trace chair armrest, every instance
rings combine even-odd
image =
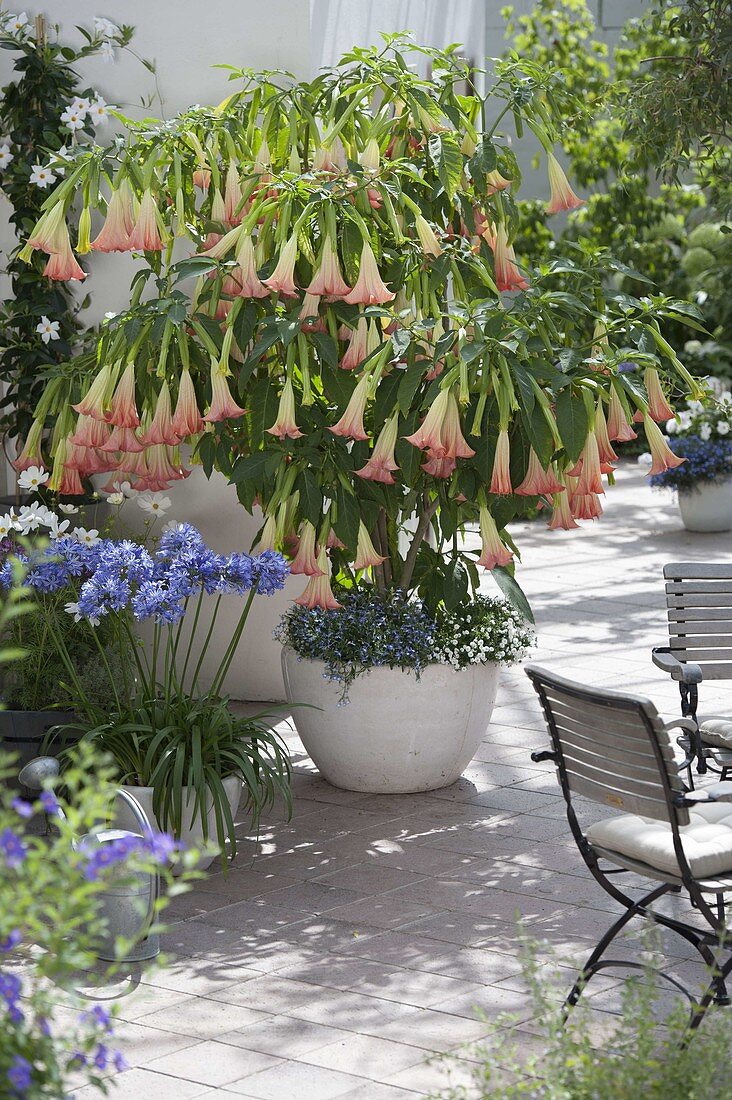
[[[652,651],[652,661],[660,668],[671,675],[674,680],[687,684],[697,684],[702,682],[703,676],[701,668],[695,663],[681,663],[668,647],[654,647]]]
[[[664,724],[664,730],[669,731],[678,728],[683,730],[688,734],[692,736],[696,735],[698,731],[698,726],[696,722],[690,718],[676,718]]]
[[[732,802],[732,782],[726,781],[708,787],[688,792],[674,800],[678,806],[689,807],[701,803]]]

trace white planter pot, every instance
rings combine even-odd
[[[339,788],[370,793],[401,793],[427,791],[455,783],[474,755],[488,727],[498,687],[499,666],[493,663],[470,666],[458,672],[446,665],[432,664],[422,672],[419,682],[412,672],[380,666],[358,676],[348,689],[349,703],[340,706],[341,685],[323,679],[324,662],[299,658],[291,648],[285,647],[281,656],[287,700],[294,705],[293,719],[305,748],[326,780]]]
[[[193,792],[184,787],[183,800],[182,829],[178,838],[186,848],[200,848],[203,844],[203,829],[200,814],[194,815],[195,801]],[[152,827],[162,832],[162,826],[153,812],[153,787],[124,785],[122,789],[126,790],[135,797],[142,807]],[[242,780],[237,776],[228,776],[222,780],[233,818],[235,818],[242,789]],[[129,808],[118,799],[115,821],[118,827],[135,832],[139,832],[139,826]],[[207,817],[209,843],[216,844],[216,818],[213,805],[209,803]],[[201,859],[197,865],[197,869],[206,870],[217,856],[211,855]]]
[[[692,490],[678,489],[678,504],[684,526],[688,530],[694,532],[720,532],[732,530],[732,478],[722,481],[699,486]]]

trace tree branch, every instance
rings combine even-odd
[[[407,590],[410,584],[421,544],[425,537],[432,519],[438,507],[439,502],[436,497],[431,503],[424,494],[424,510],[420,518],[408,552],[405,561],[400,580],[400,588]]]

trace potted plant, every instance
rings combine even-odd
[[[86,277],[74,251],[132,252],[140,264],[126,307],[103,326],[95,369],[72,362],[38,413],[18,462],[53,456],[52,488],[97,471],[130,478],[137,489],[161,489],[188,474],[184,444],[208,474],[215,468],[228,477],[245,509],[263,509],[257,548],[283,550],[307,582],[299,604],[338,612],[331,581],[366,592],[379,606],[402,597],[423,600],[430,615],[458,612],[468,618],[483,566],[516,605],[528,609],[513,576],[516,548],[506,527],[527,505],[551,508],[551,528],[570,529],[602,512],[603,476],[613,470],[613,441],[630,438],[635,413],[645,422],[658,465],[676,461],[654,421],[668,419],[670,385],[702,393],[658,328],[663,317],[684,321],[695,308],[660,296],[638,298],[612,290],[613,261],[604,251],[576,249],[575,258],[528,270],[514,251],[520,170],[500,122],[509,114],[538,141],[549,174],[549,212],[568,211],[580,204],[557,159],[562,134],[585,107],[552,66],[513,57],[496,65],[484,97],[456,52],[417,47],[396,35],[379,48],[355,49],[338,67],[307,82],[231,70],[240,85],[216,111],[197,107],[163,124],[126,122],[127,137],[86,151],[52,194],[21,255],[49,254],[49,276],[68,281]],[[480,527],[482,551],[476,556],[461,538],[474,524]],[[75,200],[84,207],[80,236],[67,221]],[[417,75],[413,61],[427,56],[434,76],[428,81]],[[356,721],[355,695],[340,721]],[[618,369],[629,361],[640,368],[634,377]]]
[[[154,550],[131,540],[98,539],[89,544],[69,534],[51,541],[47,547],[10,555],[0,571],[0,584],[11,585],[15,561],[20,559],[26,571],[23,585],[34,590],[53,593],[64,599],[66,616],[80,636],[91,639],[99,654],[105,678],[105,699],[94,698],[75,665],[67,634],[51,616],[45,622],[65,673],[81,742],[113,757],[117,782],[133,792],[153,822],[195,847],[214,838],[224,861],[226,840],[235,856],[234,819],[244,785],[247,811],[255,826],[262,810],[280,794],[289,807],[289,760],[284,745],[262,715],[247,719],[233,715],[220,691],[256,593],[269,594],[282,587],[289,569],[278,553],[216,555],[191,525],[173,524],[163,532]],[[213,682],[206,692],[199,690],[200,657],[194,662],[191,649],[208,598],[215,600],[202,651],[216,630],[216,612],[225,594],[244,596],[243,609]],[[121,662],[113,666],[100,638],[100,630],[111,633]],[[135,624],[152,620],[150,645],[142,645],[135,634]],[[75,748],[64,750],[63,758],[74,760]],[[186,613],[190,607],[192,620],[186,634]],[[205,869],[213,856],[198,865]]]
[[[719,397],[715,403],[703,405],[695,401],[675,419],[667,421],[666,430],[670,436],[670,447],[679,460],[679,465],[652,472],[651,486],[676,490],[679,510],[685,529],[694,532],[719,532],[732,530],[732,393],[719,387]]]
[[[532,641],[533,631],[510,602],[478,595],[448,612],[443,604],[431,612],[422,600],[400,593],[381,598],[362,588],[337,594],[342,607],[336,611],[294,605],[283,618],[277,633],[283,644],[283,671],[288,698],[305,705],[297,710],[297,727],[305,748],[325,778],[338,787],[369,792],[398,793],[429,790],[453,783],[471,760],[488,727],[496,695],[500,665],[518,661]]]

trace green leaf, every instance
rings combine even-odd
[[[300,495],[299,505],[302,516],[313,524],[317,529],[322,519],[323,513],[323,499],[322,492],[318,487],[313,472],[306,468],[298,476],[295,483],[295,489],[299,491]]]
[[[458,605],[466,600],[469,592],[469,574],[463,562],[458,559],[454,559],[446,564],[443,576],[443,598],[445,606],[448,611],[454,610]]]
[[[508,601],[514,605],[517,609],[530,623],[534,623],[534,616],[525,594],[510,572],[501,565],[492,570],[492,576]]]
[[[360,514],[357,499],[353,493],[347,491],[343,485],[339,483],[336,493],[337,516],[333,526],[336,534],[344,543],[349,550],[356,550],[359,530]]]
[[[524,409],[520,410],[522,423],[530,442],[534,449],[544,469],[551,459],[554,449],[554,440],[545,416],[540,405],[535,404],[529,415]]]
[[[584,400],[581,394],[574,393],[569,387],[559,393],[556,404],[556,421],[565,450],[570,460],[574,461],[578,459],[584,445],[588,432],[588,418]]]
[[[449,200],[452,201],[461,183],[463,164],[463,158],[455,135],[450,132],[439,134],[433,134],[429,141],[429,152],[437,171],[439,179]]]
[[[218,265],[216,261],[208,257],[194,256],[182,260],[171,266],[170,271],[175,277],[176,282],[180,282],[190,278],[196,278],[207,274],[218,269]]]
[[[235,484],[246,482],[254,482],[259,485],[273,475],[280,461],[281,456],[275,450],[261,450],[239,459],[234,466],[230,479],[230,483]]]
[[[421,383],[425,371],[424,361],[415,361],[404,371],[400,381],[397,396],[398,405],[402,414],[406,415],[410,408]]]
[[[316,348],[321,359],[325,364],[335,370],[338,365],[338,349],[336,341],[329,335],[325,333],[315,332],[308,335],[311,342]]]

